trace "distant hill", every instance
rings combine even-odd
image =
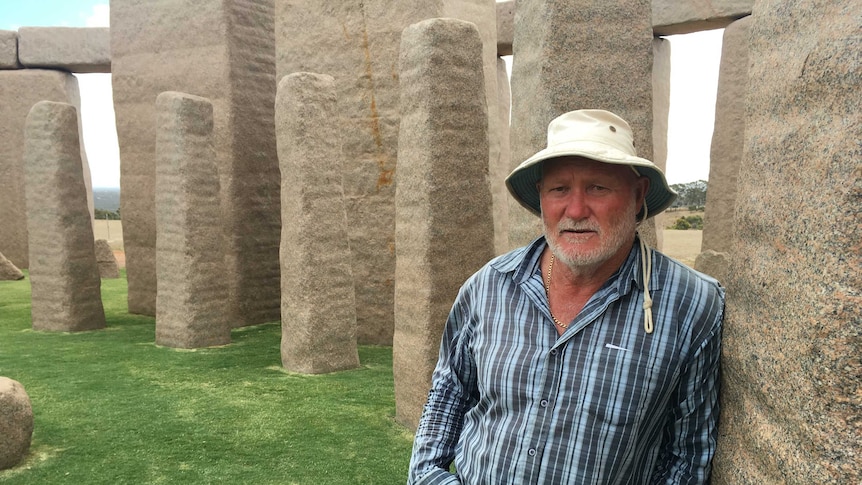
[[[120,208],[120,188],[93,188],[94,206],[96,209],[100,209],[115,212]]]

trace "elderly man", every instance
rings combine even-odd
[[[545,234],[528,245],[492,260],[463,285],[447,321],[431,389],[415,439],[409,479],[410,484],[692,484],[708,482],[717,434],[720,342],[725,293],[716,281],[648,248],[636,233],[637,223],[666,209],[675,197],[660,169],[648,160],[636,156],[630,126],[618,116],[603,110],[578,110],[556,117],[548,127],[548,146],[518,166],[505,181],[513,198],[542,219]]]

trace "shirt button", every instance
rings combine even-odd
[[[528,455],[531,456],[531,457],[536,455],[536,450],[534,448],[530,448],[528,451]]]
[[[545,407],[547,407],[549,403],[548,400],[544,400],[544,399],[540,401],[540,406],[544,408]]]
[[[558,352],[557,349],[552,349],[550,352],[550,353],[552,356],[556,356]]]

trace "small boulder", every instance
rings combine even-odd
[[[94,240],[94,246],[96,259],[100,275],[102,279],[119,278],[119,266],[115,256],[107,240],[103,239]]]
[[[0,376],[0,470],[10,468],[17,465],[25,458],[29,451],[34,424],[32,408],[29,397],[20,383],[9,378]]]
[[[0,254],[0,281],[5,280],[19,280],[24,278],[23,272],[18,268],[1,253]]]

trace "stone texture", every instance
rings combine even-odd
[[[826,2],[803,0],[791,2],[755,2],[749,40],[749,82],[746,97],[744,149],[738,180],[734,233],[723,349],[722,421],[713,477],[714,484],[812,483],[823,484],[862,484],[862,362],[862,252],[859,245],[862,240],[862,118],[859,91],[862,80],[862,47],[857,0]]]
[[[120,275],[118,262],[107,240],[99,239],[95,241],[95,254],[100,276],[102,279],[112,279],[119,278]]]
[[[745,125],[745,99],[748,82],[748,39],[752,17],[747,17],[731,24],[724,31],[718,81],[714,127],[710,151],[709,188],[707,195],[704,222],[702,249],[720,252],[728,252],[732,250],[732,239],[734,228],[734,211],[737,189],[737,178],[743,153]]]
[[[494,242],[491,193],[488,184],[487,146],[488,142],[481,53],[482,45],[479,33],[473,24],[455,19],[430,19],[410,26],[403,31],[399,64],[401,95],[401,120],[399,132],[399,174],[396,195],[396,218],[395,329],[393,347],[393,368],[396,402],[396,421],[415,429],[427,396],[447,315],[462,283],[493,256]]]
[[[344,158],[341,148],[342,128],[338,123],[335,81],[331,76],[309,73],[294,73],[283,78],[279,83],[276,101],[276,129],[281,178],[282,229],[280,250],[281,272],[281,306],[282,324],[281,357],[284,368],[300,373],[317,374],[359,367],[356,334],[356,313],[354,292],[341,168]]]
[[[497,56],[505,56],[513,54],[512,45],[514,34],[514,26],[515,8],[516,4],[515,0],[496,2],[497,41]]]
[[[21,67],[18,61],[18,39],[16,31],[0,30],[0,69],[18,69]]]
[[[652,21],[655,35],[665,35],[682,34],[725,27],[735,20],[750,15],[755,0],[653,0],[652,5]]]
[[[0,470],[11,468],[20,463],[27,455],[29,451],[34,424],[33,412],[29,397],[24,388],[20,383],[7,377],[0,376]]]
[[[731,262],[729,253],[718,252],[713,250],[705,250],[696,257],[694,264],[694,268],[698,271],[713,277],[723,284],[727,283]]]
[[[496,3],[492,0],[437,0],[433,1],[357,0],[323,0],[311,2],[304,0],[276,0],[277,73],[279,78],[291,73],[304,71],[329,74],[335,77],[344,152],[347,156],[343,167],[350,239],[357,305],[358,343],[388,345],[392,344],[395,258],[395,216],[394,201],[399,121],[398,102],[398,49],[402,30],[409,25],[428,18],[446,17],[467,20],[477,25],[483,42],[482,58],[486,83],[486,100],[491,120],[488,165],[498,158],[496,64]]]
[[[106,27],[21,27],[18,31],[18,58],[21,65],[28,68],[46,68],[63,70],[78,73],[111,73],[110,29]]]
[[[29,268],[28,241],[24,187],[24,121],[33,105],[40,101],[45,100],[69,103],[80,110],[80,99],[76,77],[64,72],[34,69],[0,71],[0,125],[0,208],[0,249],[13,264],[22,269]],[[82,141],[78,140],[81,147],[80,156],[84,165],[84,179],[87,189],[87,200],[91,215],[93,210],[90,173]],[[78,125],[80,134],[80,112],[78,112]]]
[[[498,132],[500,149],[496,165],[489,170],[489,180],[492,197],[495,241],[495,254],[504,254],[509,248],[509,193],[505,185],[505,179],[509,172],[511,164],[510,128],[511,91],[505,61],[501,58],[497,58],[497,67],[498,107],[497,113],[499,130]]]
[[[512,78],[512,132],[511,136],[512,168],[547,145],[547,125],[552,119],[571,110],[587,108],[607,109],[623,117],[632,127],[638,154],[654,160],[652,136],[653,114],[653,37],[650,19],[650,2],[646,0],[627,1],[621,0],[598,2],[583,0],[519,0],[516,8]],[[512,247],[524,245],[541,233],[541,221],[510,198],[509,242]],[[648,243],[656,245],[655,221],[649,220],[641,225],[640,232]],[[660,159],[655,163],[664,169]]]
[[[219,176],[213,141],[213,106],[207,99],[179,92],[163,92],[157,97],[156,178],[156,197],[155,202],[157,229],[156,262],[157,289],[156,310],[156,344],[182,348],[197,348],[229,344],[231,338],[227,307],[224,254],[220,229],[219,194]]]
[[[34,330],[59,331],[78,331],[98,329],[105,327],[105,318],[101,298],[99,273],[95,258],[92,220],[87,205],[87,193],[80,154],[77,108],[69,104],[41,100],[34,105],[25,121],[24,175],[29,241],[30,279],[32,292],[32,325]]]
[[[5,280],[19,280],[24,278],[23,272],[18,268],[1,253],[0,254],[0,281]]]
[[[215,148],[220,177],[222,218],[219,227],[223,229],[229,320],[234,327],[279,320],[279,292],[278,249],[280,233],[279,178],[274,129],[275,67],[273,0],[227,0],[222,2],[113,0],[111,4],[111,34],[113,91],[121,161],[121,182],[129,309],[133,313],[154,315],[156,298],[154,189],[155,165],[155,96],[164,91],[180,91],[208,98],[213,103]]]

